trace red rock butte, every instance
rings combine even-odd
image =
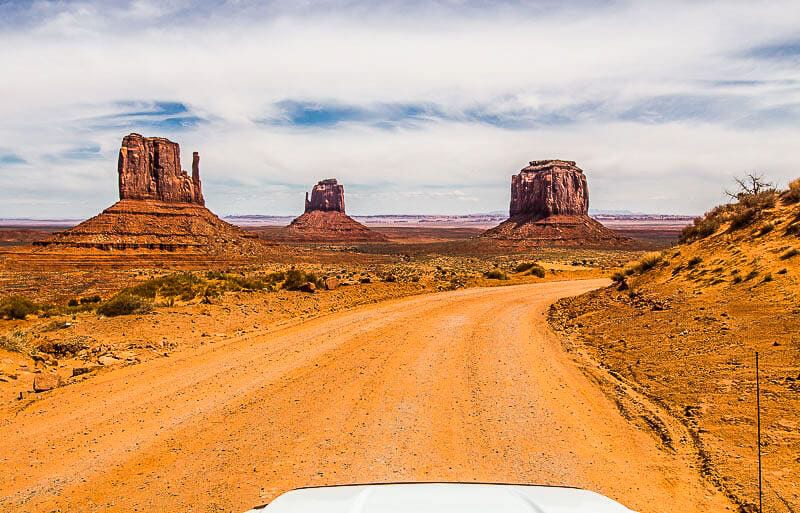
[[[130,134],[123,138],[118,161],[119,201],[99,214],[70,229],[34,244],[42,251],[57,251],[69,248],[87,250],[128,250],[166,252],[185,252],[234,258],[259,256],[267,247],[253,235],[220,219],[205,207],[199,169],[199,153],[193,153],[192,175],[181,169],[179,144],[164,138]]]
[[[295,219],[276,236],[280,239],[302,242],[328,242],[332,243],[365,242],[378,242],[387,240],[383,234],[371,230],[362,224],[349,217],[345,212],[344,187],[334,178],[319,181],[312,189],[310,197],[306,192],[304,213]]]
[[[511,187],[510,218],[497,226],[485,232],[480,237],[494,239],[500,244],[540,246],[575,246],[610,247],[631,244],[631,240],[616,233],[588,216],[589,200],[588,187],[585,174],[573,161],[557,160],[532,161],[516,175],[512,176]]]

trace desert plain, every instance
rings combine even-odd
[[[120,201],[77,227],[31,224],[5,226],[0,254],[0,468],[0,508],[5,511],[163,511],[240,512],[297,487],[370,482],[449,481],[525,483],[580,487],[598,491],[640,512],[755,511],[758,503],[754,351],[761,352],[764,501],[770,511],[791,512],[798,509],[800,375],[797,242],[799,184],[792,189],[748,196],[697,219],[603,219],[606,226],[586,216],[585,179],[556,198],[556,213],[534,213],[541,205],[522,196],[498,230],[458,218],[413,224],[361,223],[345,215],[343,193],[334,179],[317,183],[300,222],[287,228],[251,221],[235,227],[204,208],[198,173],[194,171],[184,200],[145,196],[120,184]],[[582,178],[573,162],[535,160],[520,182],[540,172]],[[130,136],[124,145],[174,144]]]

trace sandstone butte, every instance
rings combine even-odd
[[[219,256],[250,257],[263,254],[267,247],[253,235],[220,219],[205,207],[199,168],[199,154],[194,151],[191,176],[181,168],[179,144],[164,138],[146,137],[133,133],[123,138],[118,161],[119,201],[99,214],[70,229],[34,243],[42,251],[58,251],[69,248],[85,250],[121,250],[185,252]]]
[[[304,213],[295,219],[277,235],[279,239],[307,242],[378,242],[387,240],[383,234],[373,231],[350,217],[345,212],[344,187],[334,178],[319,181],[312,189],[310,197],[306,192]]]
[[[482,234],[483,238],[493,239],[501,245],[552,246],[612,247],[632,244],[631,239],[626,238],[605,227],[588,215],[589,200],[587,180],[583,171],[573,161],[555,160],[532,161],[516,175],[512,176],[509,219]]]

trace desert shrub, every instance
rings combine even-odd
[[[739,204],[745,208],[751,208],[757,211],[757,212],[774,207],[777,199],[777,191],[772,188],[755,193],[738,194]]]
[[[392,283],[397,281],[397,277],[396,276],[392,274],[389,274],[384,277],[384,281]]]
[[[68,307],[76,307],[80,304],[78,300],[73,298],[68,301]]]
[[[514,272],[517,273],[521,273],[529,270],[533,267],[539,265],[534,262],[522,262],[524,263],[520,263],[515,267]]]
[[[508,276],[503,272],[498,269],[494,269],[485,273],[485,277],[488,279],[501,280],[508,280]]]
[[[791,258],[799,254],[800,254],[800,250],[796,248],[790,248],[782,254],[781,253],[780,259],[782,260],[786,260]]]
[[[739,208],[730,216],[730,229],[731,231],[743,228],[751,224],[756,219],[758,211],[754,208]]]
[[[203,280],[199,277],[189,272],[180,272],[148,280],[120,291],[129,295],[152,300],[159,296],[166,298],[173,298],[178,297],[182,300],[187,301],[192,299],[197,296],[200,291]]]
[[[152,302],[146,298],[144,298],[124,291],[114,296],[110,299],[99,306],[97,310],[98,314],[110,317],[125,315],[137,314],[149,312],[152,308]]]
[[[7,319],[25,319],[29,315],[33,314],[39,311],[40,309],[38,305],[32,301],[22,296],[17,295],[4,298],[0,303],[0,317]]]
[[[736,284],[741,282],[742,281],[742,277],[741,276],[737,274],[732,278],[732,283]]]
[[[769,222],[771,223],[767,223],[763,226],[762,226],[758,232],[758,236],[762,236],[767,234],[773,231],[775,227],[774,223]]]
[[[546,270],[542,266],[535,262],[526,262],[518,264],[515,268],[513,272],[520,273],[525,272],[525,273],[541,278],[545,277]]]
[[[783,268],[776,272],[780,275],[787,274],[788,270],[787,268]]]
[[[225,277],[228,289],[251,291],[262,290],[269,287],[270,283],[267,281],[259,277],[251,277],[243,276],[229,275]]]
[[[754,270],[752,270],[744,277],[744,281],[748,281],[751,280],[757,276],[758,276],[758,271]]]
[[[771,273],[767,273],[762,279],[762,282],[769,282],[773,281],[773,278]]]
[[[663,257],[661,252],[650,252],[643,255],[640,259],[635,265],[635,270],[640,273],[645,272],[655,267],[663,261]]]
[[[537,264],[528,271],[528,274],[531,275],[541,278],[545,278],[545,269],[541,266]]]
[[[717,231],[724,223],[729,222],[729,230],[734,231],[750,225],[759,218],[762,211],[774,207],[778,196],[777,190],[759,175],[749,174],[745,178],[735,178],[737,186],[736,192],[729,192],[725,193],[736,202],[734,203],[720,205],[709,211],[701,217],[695,219],[692,224],[683,229],[679,238],[679,242],[688,243],[708,237]],[[762,235],[769,232],[768,228]]]
[[[787,190],[782,194],[782,198],[785,203],[795,203],[800,202],[800,177],[790,182]]]
[[[611,277],[612,281],[619,283],[625,281],[625,274],[621,271],[616,271]]]
[[[12,333],[4,336],[0,336],[0,349],[3,349],[7,351],[25,354],[31,354],[31,349],[27,335],[21,331],[15,331]]]
[[[81,298],[79,303],[83,305],[88,304],[94,304],[98,303],[102,301],[102,298],[98,295],[93,295],[95,296],[90,296]]]
[[[286,277],[282,287],[287,290],[299,290],[305,283],[314,283],[318,288],[323,286],[322,280],[312,273],[307,273],[301,270],[291,269],[286,273]]]
[[[695,256],[690,259],[687,263],[687,267],[689,268],[693,268],[695,267],[702,262],[702,258],[698,256]]]
[[[715,217],[708,217],[708,213],[707,216],[695,218],[692,225],[686,226],[682,231],[679,237],[679,242],[684,243],[688,243],[708,237],[717,231],[721,225],[720,220]]]

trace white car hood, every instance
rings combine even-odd
[[[254,509],[250,513],[511,513],[634,513],[615,501],[596,493],[580,489],[556,487],[495,484],[447,483],[403,483],[395,484],[357,485],[304,488],[290,491],[280,496],[268,505]]]

